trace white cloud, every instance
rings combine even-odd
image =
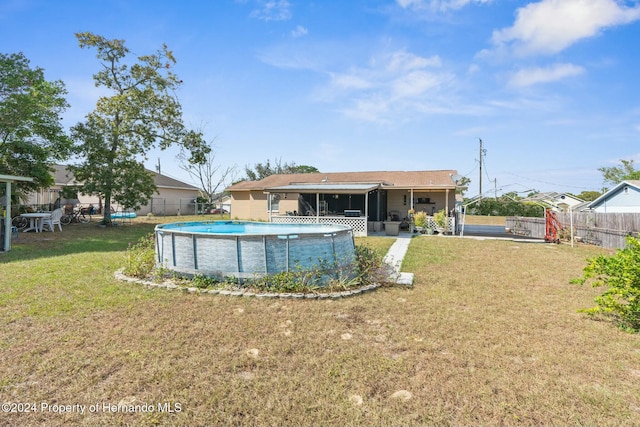
[[[401,7],[405,9],[420,10],[430,10],[436,12],[445,12],[449,10],[455,10],[460,9],[471,3],[483,4],[491,2],[493,0],[396,0],[396,3]]]
[[[360,75],[356,72],[352,74],[338,74],[332,73],[331,75],[332,79],[331,84],[337,88],[362,90],[372,87],[372,83],[370,82],[368,78]]]
[[[265,1],[264,0],[260,1],[260,8],[253,10],[250,15],[251,17],[266,21],[282,21],[290,19],[292,15],[290,10],[291,4],[286,0],[269,0]]]
[[[308,34],[308,29],[301,25],[297,25],[296,27],[291,33],[294,38],[296,38],[304,36]]]
[[[419,96],[431,89],[435,89],[444,82],[441,75],[424,71],[414,71],[407,74],[399,76],[391,83],[391,92],[394,99],[414,98]]]
[[[388,101],[379,96],[372,96],[372,97],[356,100],[355,105],[347,107],[341,110],[346,116],[360,121],[375,122],[381,122],[385,123],[389,120],[385,118],[389,112],[390,108]]]
[[[557,53],[583,39],[596,36],[606,28],[629,23],[640,19],[640,6],[632,7],[627,7],[613,0],[543,0],[518,9],[515,24],[511,27],[494,31],[492,38],[495,47],[494,52],[506,49],[517,55],[550,54]]]
[[[396,72],[409,71],[417,69],[421,69],[427,67],[441,67],[441,58],[437,55],[428,58],[419,56],[403,51],[393,52],[388,62],[387,68],[392,72]]]
[[[409,110],[416,111],[434,111],[434,106],[425,102],[433,102],[433,95],[452,82],[455,78],[450,72],[441,70],[442,62],[439,56],[423,57],[403,50],[399,50],[372,58],[367,67],[353,68],[343,73],[330,73],[331,80],[328,86],[323,89],[321,99],[326,101],[343,102],[347,104],[341,111],[348,116],[360,120],[386,122],[389,115],[405,113]]]
[[[539,67],[522,69],[513,74],[509,82],[510,86],[524,87],[542,83],[548,83],[560,80],[569,77],[575,76],[583,73],[585,71],[582,67],[571,64],[563,63],[555,64],[549,67]]]

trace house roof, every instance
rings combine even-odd
[[[640,180],[627,180],[621,182],[612,188],[607,191],[599,197],[587,205],[589,208],[593,208],[601,204],[602,202],[618,192],[622,187],[627,186],[631,186],[640,191]]]
[[[313,191],[324,190],[333,192],[339,189],[345,191],[350,189],[354,190],[371,189],[379,187],[390,189],[422,189],[426,190],[439,189],[455,189],[456,185],[451,176],[457,174],[457,170],[437,170],[435,171],[382,171],[360,172],[317,173],[301,174],[284,174],[272,175],[257,181],[245,181],[232,185],[226,191],[297,191],[302,188]],[[331,186],[339,186],[332,189]]]

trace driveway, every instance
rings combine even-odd
[[[471,225],[465,224],[464,229],[464,236],[467,237],[502,238],[506,239],[521,240],[544,241],[544,239],[533,239],[528,236],[520,236],[505,232],[505,226],[487,225]]]

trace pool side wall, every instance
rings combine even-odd
[[[260,235],[193,233],[158,226],[155,231],[157,263],[166,268],[187,275],[199,274],[216,278],[233,277],[243,279],[301,269],[312,269],[324,266],[351,264],[355,256],[355,247],[352,229],[345,227],[328,227],[326,232],[304,233],[305,227],[301,227],[301,232],[294,234],[270,234]]]

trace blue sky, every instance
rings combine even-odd
[[[318,167],[321,172],[454,169],[472,180],[468,195],[478,194],[479,138],[484,144],[483,190],[524,191],[531,189],[578,193],[603,187],[599,166],[614,166],[622,159],[633,159],[640,164],[640,49],[640,2],[624,0],[379,0],[262,0],[102,1],[0,0],[0,50],[4,53],[24,52],[34,66],[42,67],[48,80],[64,80],[71,106],[63,118],[68,127],[78,122],[93,108],[100,93],[93,85],[92,75],[100,69],[93,51],[79,49],[74,33],[88,31],[110,38],[123,39],[135,55],[154,53],[165,42],[179,61],[174,71],[185,81],[178,94],[187,125],[204,131],[207,140],[213,141],[217,163],[225,167],[237,165],[239,178],[246,167],[271,159]],[[175,161],[176,150],[149,153],[148,166],[151,170],[160,157],[163,172],[192,183]]]

